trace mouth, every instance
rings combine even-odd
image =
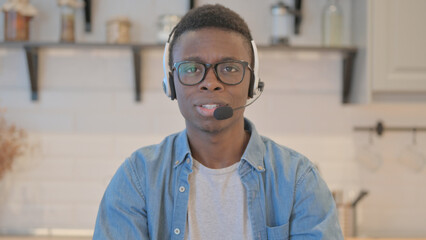
[[[203,108],[210,109],[215,109],[221,106],[220,104],[205,104],[200,106]]]
[[[196,105],[196,109],[199,114],[205,117],[213,117],[213,114],[216,109],[220,107],[227,106],[226,104],[214,103],[205,103],[207,104]]]

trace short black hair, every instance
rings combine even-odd
[[[169,57],[168,62],[171,69],[173,65],[173,48],[181,35],[188,31],[193,31],[209,27],[222,29],[223,30],[235,32],[241,34],[251,48],[251,43],[252,37],[247,24],[242,17],[230,9],[218,4],[213,5],[207,4],[190,10],[181,20],[172,31],[172,38],[169,47]],[[253,50],[250,53],[253,65]]]

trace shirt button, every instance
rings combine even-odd
[[[179,189],[179,190],[182,194],[185,190],[185,187],[184,186],[180,186]]]
[[[175,165],[178,165],[179,163],[178,159],[175,163]]]
[[[188,159],[185,161],[189,164],[190,163],[190,159]]]
[[[263,167],[261,166],[256,167],[258,168],[258,170],[262,171],[263,169]]]
[[[180,234],[180,229],[179,228],[175,228],[174,231],[175,234],[178,235]]]

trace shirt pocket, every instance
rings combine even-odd
[[[288,240],[289,238],[289,223],[286,223],[286,224],[279,226],[271,227],[267,227],[267,239],[270,240]]]

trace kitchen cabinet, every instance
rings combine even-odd
[[[422,91],[426,92],[426,29],[424,25],[426,22],[426,1],[422,0],[412,0],[408,1],[392,0],[376,0],[369,2],[371,9],[371,27],[370,32],[372,57],[371,62],[374,67],[372,74],[373,91]]]
[[[424,25],[426,22],[426,14],[424,14],[426,7],[426,1],[422,0],[412,0],[408,1],[392,0],[362,0],[354,3],[353,22],[354,29],[353,36],[357,45],[362,46],[365,50],[365,54],[358,59],[356,69],[361,71],[355,79],[357,85],[355,92],[355,100],[363,95],[364,99],[368,102],[395,101],[426,101],[426,43],[426,29]],[[365,35],[363,40],[360,36]],[[367,34],[362,34],[363,30]]]

